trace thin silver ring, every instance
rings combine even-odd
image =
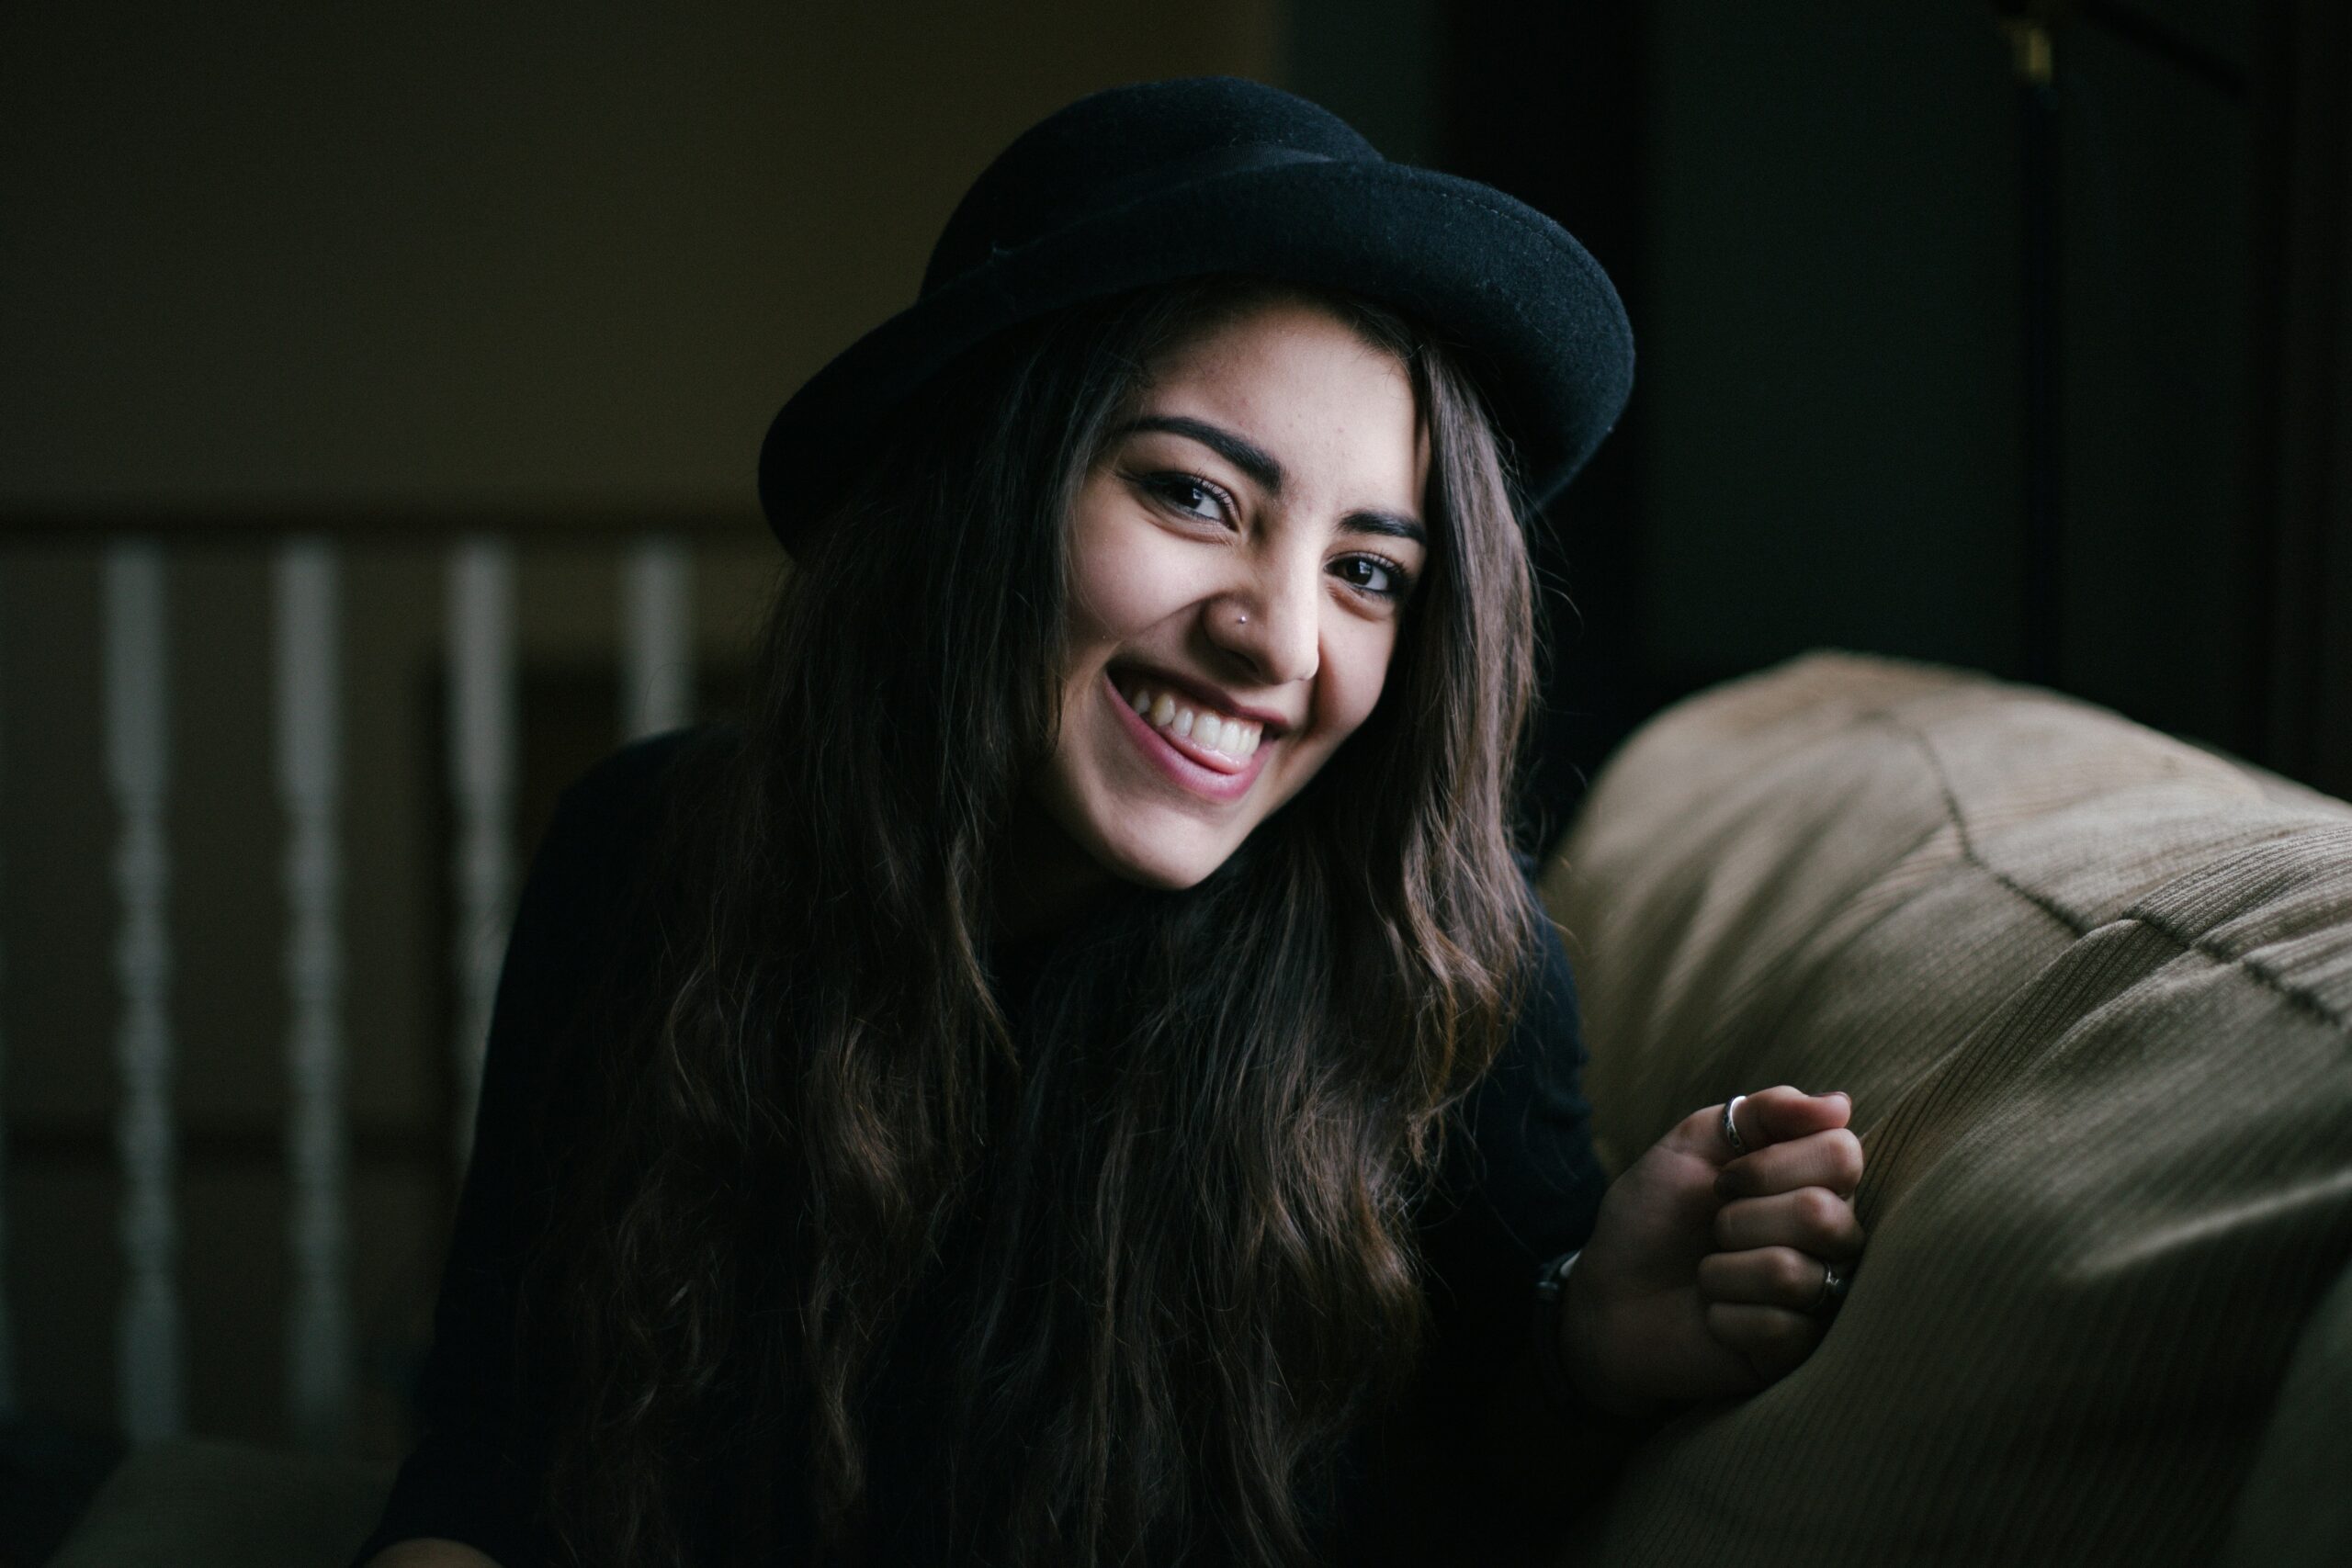
[[[1725,1140],[1736,1155],[1745,1155],[1748,1148],[1736,1125],[1735,1114],[1736,1108],[1747,1097],[1743,1094],[1736,1094],[1725,1103],[1721,1122],[1722,1131]]]
[[[1834,1264],[1824,1263],[1825,1276],[1820,1293],[1814,1303],[1806,1309],[1809,1314],[1821,1314],[1834,1308],[1845,1297],[1850,1283],[1849,1277],[1840,1272]]]

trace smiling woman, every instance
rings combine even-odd
[[[634,1562],[1414,1563],[1523,1551],[1559,1487],[1515,1501],[1493,1483],[1497,1404],[1538,1379],[1569,1423],[1755,1390],[1801,1361],[1822,1332],[1827,1261],[1851,1258],[1858,1154],[1842,1100],[1778,1089],[1696,1112],[1604,1193],[1585,1117],[1574,980],[1512,853],[1510,791],[1535,652],[1522,510],[1574,471],[1622,402],[1629,352],[1614,295],[1571,239],[1484,187],[1391,165],[1312,105],[1251,84],[1208,80],[1118,89],[1062,110],[1004,152],[951,220],[918,304],[848,349],[786,404],[762,455],[762,495],[797,567],[782,586],[741,721],[631,747],[573,787],[535,863],[510,948],[423,1401],[427,1424],[368,1549],[392,1562]]]

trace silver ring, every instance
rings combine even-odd
[[[1849,1276],[1840,1272],[1834,1264],[1824,1263],[1825,1276],[1820,1293],[1816,1299],[1806,1310],[1810,1314],[1818,1315],[1832,1310],[1841,1302],[1849,1288],[1850,1280]]]
[[[1747,1096],[1736,1094],[1726,1102],[1723,1113],[1721,1126],[1724,1139],[1736,1155],[1745,1155],[1748,1148],[1736,1125],[1735,1114],[1736,1108]]]

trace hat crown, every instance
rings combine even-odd
[[[1090,217],[1206,175],[1264,162],[1310,161],[1383,162],[1376,149],[1338,116],[1306,100],[1266,85],[1231,77],[1199,77],[1138,84],[1107,89],[1074,102],[1023,133],[991,162],[959,202],[932,252],[920,291],[924,298],[1001,255]]]

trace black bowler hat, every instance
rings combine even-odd
[[[1250,81],[1212,76],[1140,84],[1099,92],[1057,111],[1013,141],[967,191],[934,247],[915,303],[844,349],[794,395],[773,422],[760,457],[760,497],[786,549],[858,462],[891,410],[959,355],[1001,331],[1066,307],[1155,284],[1221,272],[1333,288],[1380,303],[1426,325],[1454,347],[1517,452],[1526,500],[1540,509],[1565,486],[1616,421],[1631,388],[1631,329],[1611,281],[1578,243],[1549,218],[1487,185],[1387,160],[1340,118],[1303,98]]]

